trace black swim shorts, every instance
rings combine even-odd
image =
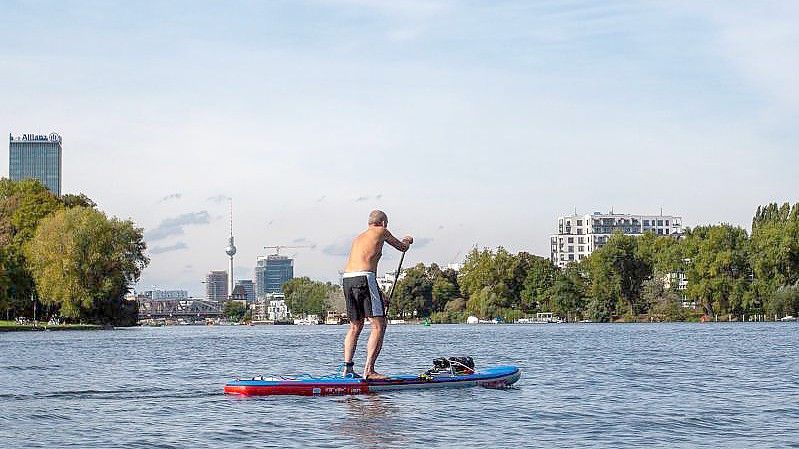
[[[375,273],[366,271],[343,274],[343,286],[348,316],[351,321],[363,320],[366,317],[380,317],[385,316],[385,305],[382,292],[378,286],[376,280]]]

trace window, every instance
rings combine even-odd
[[[650,221],[645,219],[643,222],[644,226],[649,226],[650,223],[648,222]]]
[[[569,253],[573,253],[574,251],[574,246],[568,246],[568,251]]]
[[[657,226],[663,226],[663,220],[657,220]]]
[[[582,229],[580,228],[577,229],[577,234],[580,235],[582,234]]]
[[[574,243],[574,238],[572,237],[568,237],[568,243]]]
[[[560,259],[561,261],[565,260],[565,255],[561,253],[560,255]]]
[[[582,226],[582,220],[577,220],[577,226]]]
[[[666,229],[665,230],[666,235],[669,235],[670,231],[668,228]]]
[[[584,257],[583,253],[582,255],[581,253],[578,257],[579,260],[582,260]]]
[[[584,246],[578,246],[578,252],[584,252]]]
[[[668,226],[669,226],[669,220],[665,220],[665,225]]]
[[[569,254],[568,260],[569,259],[571,261],[575,260],[574,259],[574,254]]]
[[[663,230],[662,229],[658,229],[657,232],[658,235],[662,235],[663,234]]]
[[[583,244],[585,239],[583,238],[585,237],[579,237],[578,239],[578,243]]]

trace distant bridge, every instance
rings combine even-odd
[[[196,299],[180,300],[160,300],[139,299],[139,319],[158,318],[187,318],[192,317],[196,318],[217,317],[222,315],[221,305],[215,301],[200,300]]]

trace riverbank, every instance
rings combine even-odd
[[[0,320],[0,332],[34,331],[53,331],[76,330],[103,330],[105,326],[88,324],[68,324],[48,325],[47,323],[27,324],[20,324],[14,321],[10,321]]]

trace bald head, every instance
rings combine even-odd
[[[387,216],[383,211],[377,210],[373,210],[369,215],[368,223],[371,227],[373,225],[380,226],[386,226],[388,221]]]

